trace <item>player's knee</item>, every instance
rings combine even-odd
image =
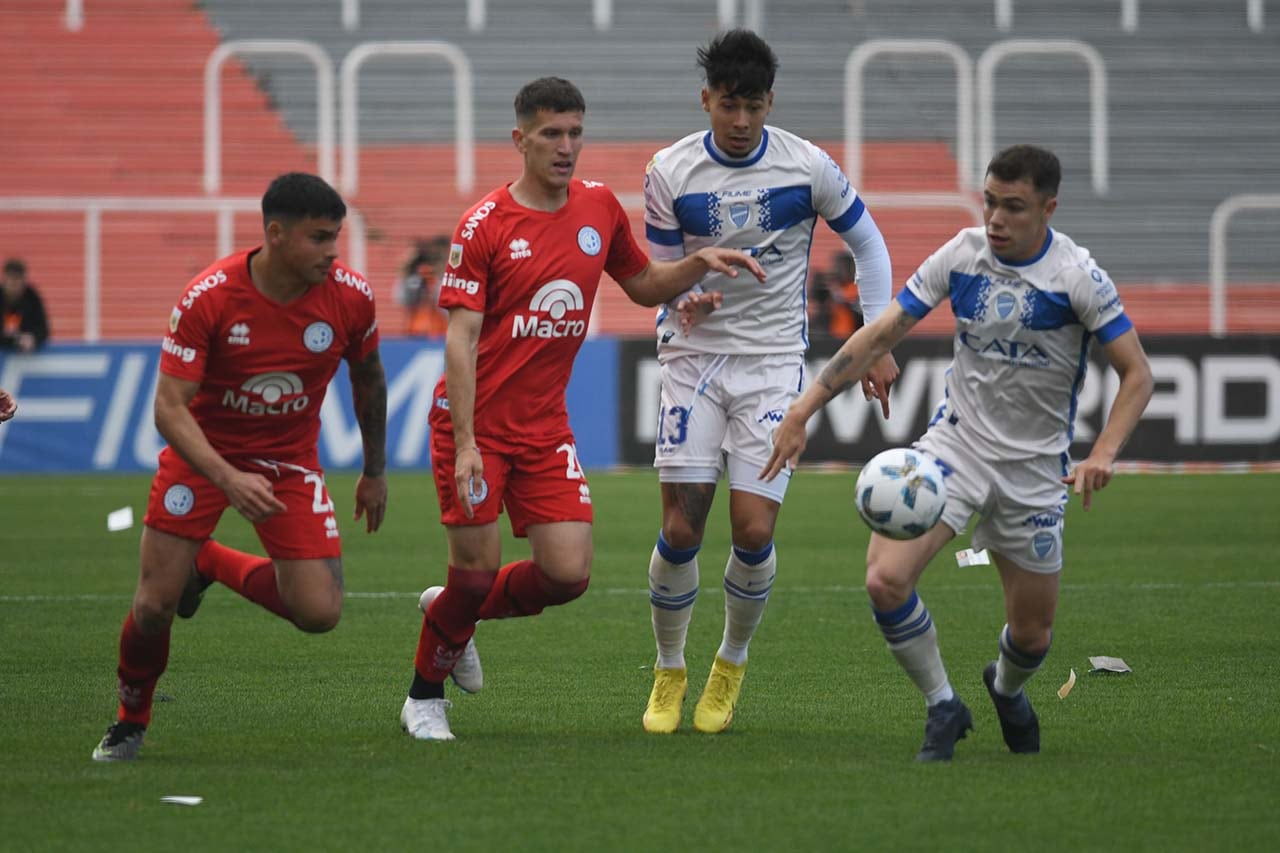
[[[732,538],[734,546],[744,551],[757,552],[763,551],[773,540],[774,534],[773,525],[766,520],[753,519],[745,524],[737,526],[733,531]]]
[[[175,614],[177,602],[169,602],[150,596],[140,595],[136,596],[132,607],[134,624],[143,635],[151,635],[163,632],[171,625]]]
[[[867,593],[875,609],[885,612],[895,609],[905,603],[911,596],[912,584],[896,575],[887,564],[869,555],[865,583]]]
[[[337,625],[341,616],[341,601],[322,604],[312,604],[294,611],[292,620],[295,626],[304,632],[314,634],[325,633],[334,629]]]
[[[678,551],[683,551],[698,548],[701,544],[703,532],[701,528],[695,529],[687,518],[673,514],[664,521],[662,536],[669,546]]]
[[[1010,620],[1009,627],[1010,637],[1017,649],[1028,655],[1037,657],[1045,655],[1048,651],[1052,641],[1052,623],[1037,619],[1025,620],[1016,620]]]
[[[585,592],[589,584],[590,579],[589,574],[582,576],[579,580],[567,582],[563,581],[552,581],[547,593],[552,605],[561,605],[581,597]]]

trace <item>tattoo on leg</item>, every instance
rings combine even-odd
[[[340,591],[344,591],[344,583],[341,557],[325,558],[325,563],[336,583]]]
[[[675,506],[688,524],[690,529],[701,537],[715,492],[715,484],[682,484],[675,484]]]

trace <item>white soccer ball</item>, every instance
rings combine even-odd
[[[946,504],[946,486],[941,468],[934,460],[922,452],[908,448],[893,448],[879,453],[862,468],[855,486],[856,508],[864,522],[875,532],[896,540],[909,540],[921,536],[939,521]]]

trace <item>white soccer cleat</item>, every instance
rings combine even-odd
[[[461,656],[451,672],[451,677],[457,686],[466,693],[475,694],[483,688],[483,671],[477,649],[473,637],[467,643]],[[443,586],[432,586],[423,591],[419,600],[419,608],[425,615],[430,604],[443,590]]]
[[[456,739],[449,728],[447,713],[452,704],[446,699],[428,699],[418,700],[407,698],[400,715],[402,729],[416,739],[444,741]]]

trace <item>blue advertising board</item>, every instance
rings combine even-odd
[[[58,345],[32,355],[0,354],[0,386],[18,398],[18,417],[0,427],[0,473],[127,471],[153,470],[164,442],[153,425],[152,410],[160,348],[155,344]],[[426,469],[429,465],[428,418],[433,390],[443,370],[442,344],[391,338],[380,345],[388,383],[388,467],[395,469]],[[592,339],[583,343],[566,396],[581,463],[587,468],[612,466],[618,462],[617,417],[618,344],[612,339]],[[345,369],[338,370],[321,409],[320,457],[326,469],[356,468],[362,464],[362,439],[351,408],[351,392]]]

